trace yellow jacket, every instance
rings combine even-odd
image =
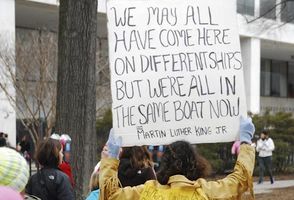
[[[209,200],[226,200],[241,199],[242,194],[249,189],[253,199],[253,190],[252,175],[254,167],[255,155],[255,149],[249,145],[243,144],[241,146],[239,155],[233,172],[225,178],[217,181],[207,181],[203,179],[199,179],[195,181],[188,180],[185,176],[177,175],[170,177],[167,185],[162,185],[157,182],[159,181],[153,180],[147,181],[145,184],[133,187],[127,187],[121,188],[117,176],[117,172],[119,161],[115,159],[102,159],[99,174],[100,200],[153,200],[151,199],[160,200]]]

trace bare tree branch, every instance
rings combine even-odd
[[[10,103],[16,111],[17,117],[25,128],[28,130],[35,144],[39,139],[41,135],[41,123],[45,122],[45,128],[44,135],[49,136],[55,124],[56,102],[57,67],[57,37],[55,33],[44,30],[40,31],[21,29],[22,33],[17,35],[16,40],[16,47],[15,52],[0,52],[0,63],[3,64],[4,72],[1,79],[5,78],[7,81],[0,81],[0,87]],[[96,74],[99,79],[96,84],[97,96],[97,106],[96,108],[97,118],[99,118],[105,109],[109,108],[111,104],[110,77],[107,49],[107,38],[98,37],[97,41],[98,45],[97,52]],[[15,90],[16,96],[9,93],[9,85]]]
[[[280,2],[275,4],[272,8],[268,9],[265,13],[263,13],[257,17],[250,20],[245,16],[247,15],[242,15],[245,19],[248,24],[252,23],[260,19],[265,17],[268,14],[275,10],[278,6],[282,5],[283,6],[280,11],[279,13],[281,16],[281,13],[285,11],[287,1],[288,2],[294,2],[294,0],[283,0]],[[293,20],[293,19],[289,21],[289,22]],[[283,24],[289,23],[287,22]]]

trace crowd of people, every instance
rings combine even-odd
[[[24,136],[18,144],[16,148],[8,147],[7,145],[0,147],[0,193],[3,189],[5,195],[0,195],[0,200],[8,200],[29,199],[56,200],[61,199],[70,200],[74,199],[74,194],[73,190],[74,184],[71,168],[69,162],[69,147],[68,145],[72,139],[67,135],[58,136],[57,134],[53,134],[50,138],[45,139],[38,144],[36,149],[35,156],[36,163],[38,167],[37,173],[36,173],[30,177],[27,157],[30,153],[30,143],[26,135]],[[8,187],[8,189],[3,187],[3,186]]]
[[[95,167],[89,181],[89,194],[86,200],[127,199],[161,199],[163,200],[180,198],[185,199],[239,199],[244,191],[249,191],[253,195],[252,173],[253,173],[255,157],[255,149],[252,140],[255,130],[254,126],[250,118],[241,119],[240,126],[240,138],[236,150],[238,156],[233,173],[223,179],[216,181],[208,181],[204,178],[209,174],[211,168],[207,160],[197,153],[196,149],[189,142],[183,141],[178,141],[166,146],[160,150],[161,154],[160,164],[157,171],[154,170],[154,164],[152,160],[152,154],[148,148],[144,146],[121,147],[121,138],[115,138],[112,130],[110,131],[109,138],[101,154],[101,160]],[[6,194],[4,200],[15,199],[70,200],[75,199],[74,194],[74,183],[68,156],[66,156],[70,150],[70,145],[67,145],[70,140],[69,136],[59,136],[55,134],[39,143],[36,149],[35,158],[39,166],[38,170],[33,176],[29,177],[27,162],[21,154],[11,148],[5,147],[0,147],[0,192]],[[265,165],[270,170],[271,151],[273,151],[274,147],[273,143],[266,132],[263,132],[259,141],[257,142],[256,149],[259,153],[259,158],[261,174],[259,182],[262,183],[263,179],[263,173]],[[272,172],[270,173],[272,184],[273,182]]]

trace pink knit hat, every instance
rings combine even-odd
[[[2,186],[0,186],[0,200],[23,200],[23,199],[19,192],[16,191],[8,187]]]

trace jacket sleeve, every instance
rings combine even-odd
[[[273,140],[272,140],[270,137],[266,143],[266,147],[267,149],[265,150],[272,152],[270,151],[274,151],[275,148]]]
[[[144,185],[141,185],[133,187],[127,187],[121,188],[120,185],[117,173],[118,169],[119,162],[117,159],[109,158],[105,158],[107,159],[102,159],[101,162],[99,174],[99,182],[100,196],[100,200],[116,200],[129,199],[134,200],[139,199],[144,187]]]
[[[211,181],[207,182],[206,180],[202,179],[198,180],[203,190],[210,199],[239,199],[241,194],[250,189],[251,196],[253,196],[253,184],[252,177],[254,166],[255,156],[255,152],[254,147],[244,144],[241,146],[239,155],[234,170],[234,172],[229,175],[225,178],[217,181]]]
[[[256,151],[259,152],[262,150],[262,143],[259,139],[257,142],[256,149]]]
[[[74,181],[72,173],[72,170],[70,164],[64,161],[63,160],[62,165],[61,163],[58,167],[61,171],[67,175],[69,179],[72,186],[74,187]]]

